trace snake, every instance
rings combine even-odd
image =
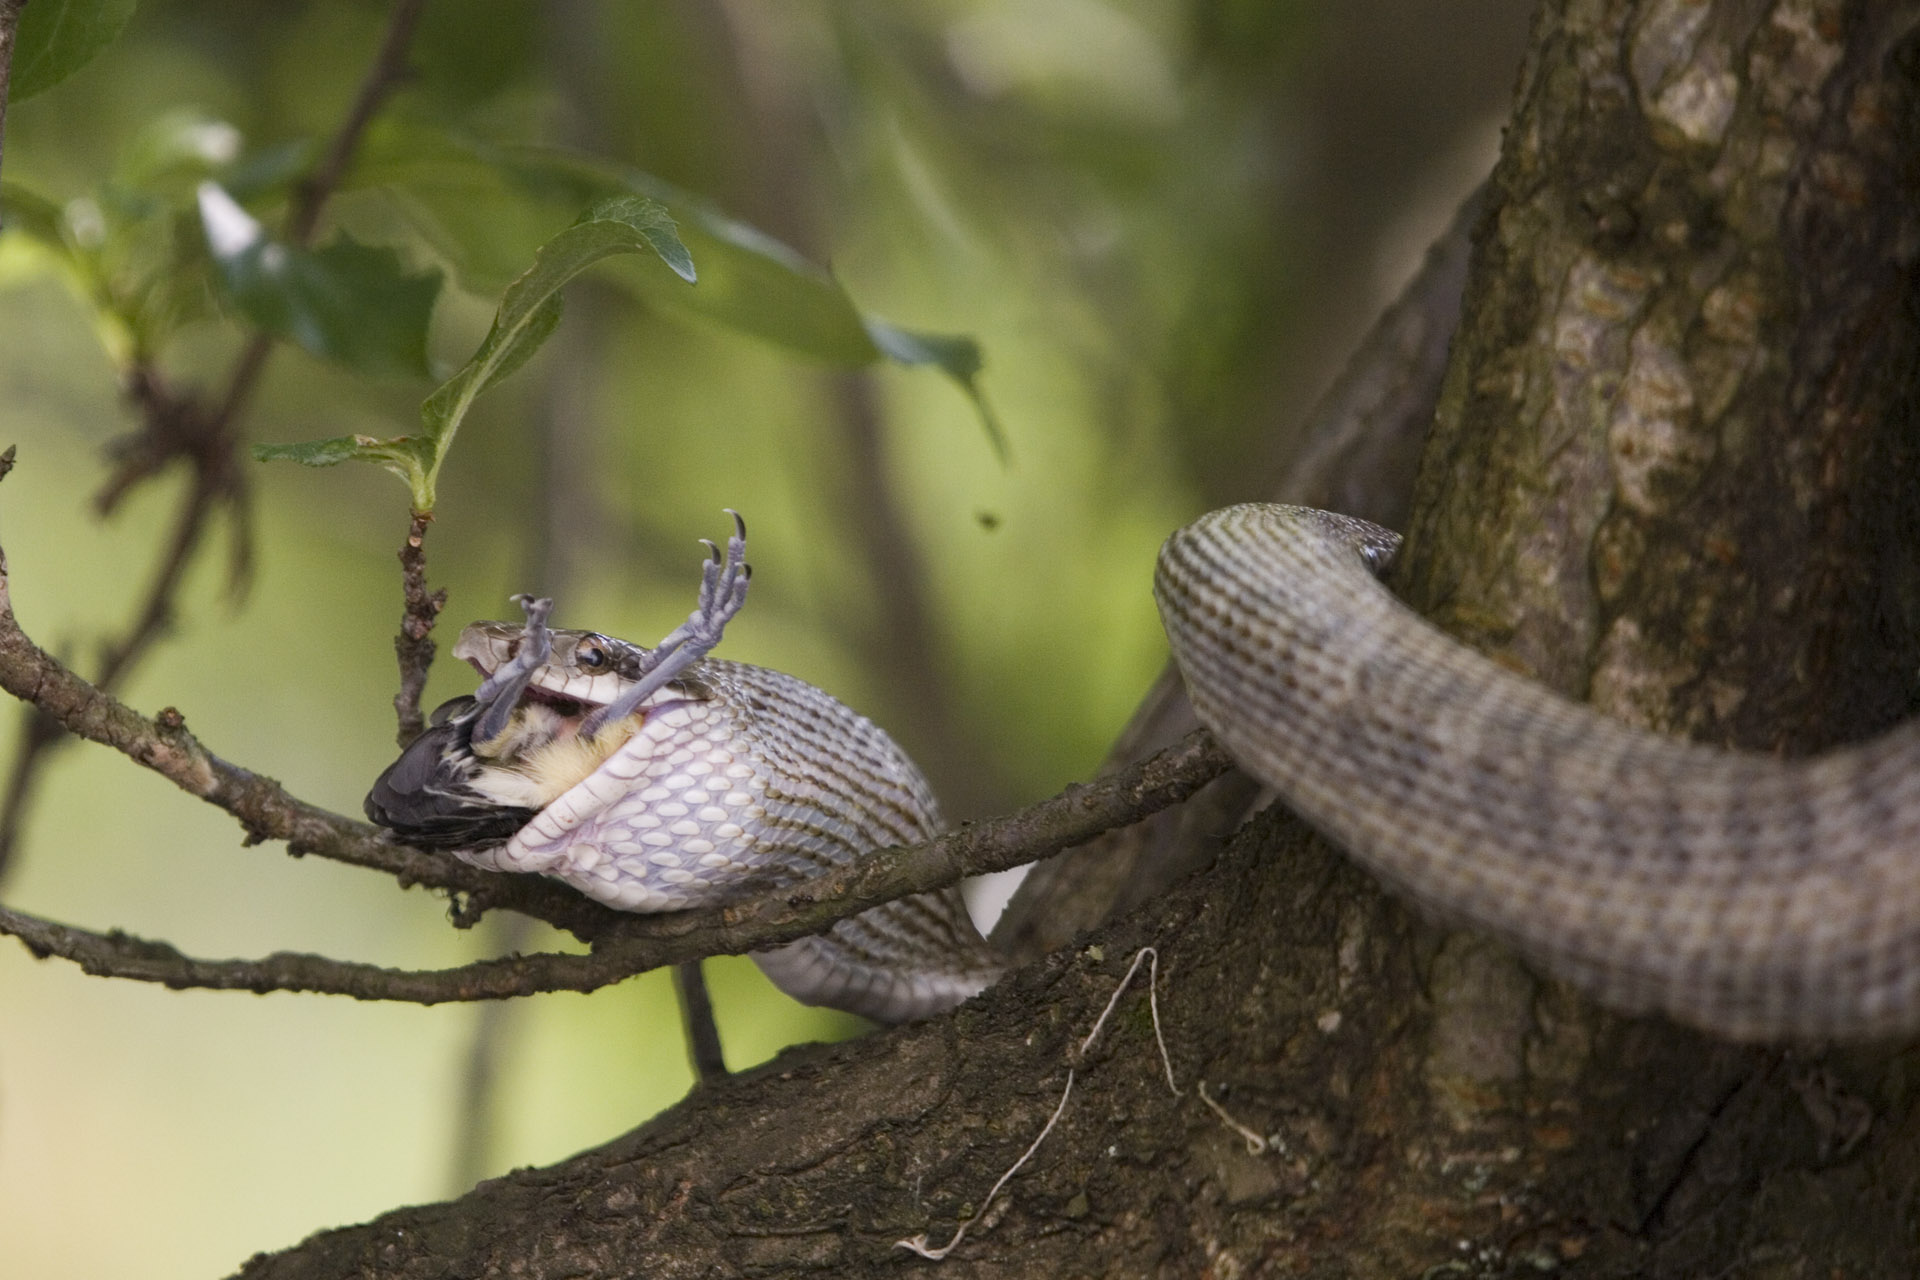
[[[1796,760],[1721,749],[1637,729],[1529,681],[1449,637],[1392,596],[1377,578],[1397,554],[1398,536],[1367,522],[1305,508],[1251,503],[1208,514],[1167,539],[1155,570],[1155,599],[1197,715],[1241,766],[1380,880],[1440,918],[1497,937],[1540,970],[1627,1014],[1654,1012],[1732,1040],[1878,1039],[1920,1029],[1920,720],[1859,744]]]
[[[1920,1030],[1920,720],[1864,743],[1797,760],[1721,749],[1634,728],[1505,669],[1421,619],[1380,582],[1400,547],[1398,534],[1354,517],[1278,504],[1241,504],[1205,515],[1167,538],[1154,569],[1154,599],[1196,714],[1239,765],[1382,882],[1434,918],[1497,938],[1536,969],[1625,1014],[1654,1013],[1731,1040],[1876,1039]],[[480,748],[452,767],[458,784],[572,743],[577,757],[559,771],[567,787],[493,788],[471,812],[496,828],[446,837],[479,866],[546,873],[624,910],[656,910],[712,902],[933,835],[943,824],[924,778],[884,731],[811,685],[778,672],[702,657],[636,698],[658,652],[588,632],[552,632],[551,652],[532,662],[529,624],[474,623],[455,649],[494,683],[517,663],[527,692],[468,701],[431,729]],[[1002,967],[950,893],[890,903],[757,960],[790,993],[891,1021],[940,1012],[992,983]],[[413,772],[448,758],[445,742],[422,750]]]
[[[429,726],[376,781],[365,802],[369,817],[416,845],[443,849],[484,870],[546,874],[617,910],[648,913],[717,905],[817,876],[888,848],[926,842],[946,828],[934,793],[911,758],[877,725],[810,683],[770,668],[706,657],[746,595],[745,526],[738,518],[724,556],[711,546],[698,605],[686,624],[651,649],[597,632],[546,628],[551,601],[522,599],[527,622],[478,621],[467,625],[451,651],[485,677],[478,693],[441,705]],[[994,982],[1006,966],[974,926],[958,888],[899,899],[836,923],[826,932],[751,955],[776,986],[797,999],[892,1023],[948,1010]]]

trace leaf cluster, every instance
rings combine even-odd
[[[910,331],[860,309],[834,276],[777,239],[650,175],[612,162],[549,148],[491,143],[414,122],[381,122],[345,183],[350,190],[382,196],[403,213],[420,239],[402,246],[366,243],[343,230],[314,249],[271,227],[272,217],[295,202],[315,148],[300,138],[250,150],[232,124],[194,111],[166,115],[136,136],[98,190],[64,202],[14,183],[0,189],[0,212],[12,240],[61,274],[90,310],[104,346],[123,373],[153,363],[184,327],[222,313],[364,378],[430,377],[429,332],[445,280],[439,266],[410,266],[408,258],[437,257],[466,285],[490,289],[514,254],[532,257],[505,285],[492,326],[474,354],[423,400],[420,430],[386,438],[357,435],[254,446],[254,457],[327,467],[350,459],[376,463],[403,479],[416,512],[433,511],[440,468],[474,399],[531,359],[559,324],[563,288],[591,265],[625,257],[609,278],[639,301],[763,340],[802,358],[853,368],[884,361],[940,369],[970,398],[997,454],[1006,456],[1002,434],[978,385],[982,354],[972,338]],[[551,225],[581,207],[586,209],[528,251],[500,227]]]

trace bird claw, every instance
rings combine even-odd
[[[471,740],[477,744],[486,744],[498,738],[505,730],[522,694],[538,670],[549,662],[551,655],[551,636],[546,624],[553,603],[550,598],[536,598],[523,593],[510,598],[524,609],[526,620],[521,639],[511,659],[503,664],[484,681],[474,696],[480,715],[471,732]]]
[[[709,540],[701,539],[709,554],[703,566],[697,605],[687,620],[650,651],[642,663],[636,683],[618,699],[591,712],[582,723],[578,732],[589,739],[603,726],[626,718],[643,702],[704,657],[719,643],[725,626],[742,608],[752,571],[744,560],[745,524],[737,512],[727,509],[736,527],[723,552]]]

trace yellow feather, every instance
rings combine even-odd
[[[576,731],[579,719],[564,719],[542,704],[532,704],[516,711],[507,729],[494,744],[496,764],[482,769],[470,782],[476,790],[499,803],[540,810],[595,771],[639,729],[644,713],[637,713],[619,722],[602,727],[591,740],[582,739]]]

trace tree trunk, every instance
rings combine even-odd
[[[1533,976],[1495,945],[1420,923],[1283,812],[1246,827],[1213,867],[1077,949],[1052,954],[949,1017],[840,1046],[793,1051],[751,1076],[708,1087],[641,1129],[558,1166],[498,1178],[454,1203],[399,1211],[247,1265],[247,1277],[871,1275],[1273,1275],[1911,1276],[1920,1273],[1913,1215],[1920,1154],[1913,1054],[1898,1047],[1757,1049],[1723,1045],[1656,1020],[1624,1020]],[[1537,21],[1422,476],[1398,585],[1445,626],[1533,676],[1632,721],[1729,745],[1796,752],[1867,734],[1910,712],[1919,657],[1914,381],[1920,336],[1913,259],[1920,242],[1912,9],[1808,0],[1554,0]],[[1159,947],[1161,1020],[1184,1097],[1168,1095],[1140,977],[1078,1073],[1057,1126],[990,1207],[983,1198],[1055,1112],[1069,1067],[1136,947]],[[894,1243],[925,1231],[936,1245],[979,1208],[990,1210],[946,1263],[918,1262]],[[1269,1146],[1259,1155],[1192,1093],[1197,1082]]]

